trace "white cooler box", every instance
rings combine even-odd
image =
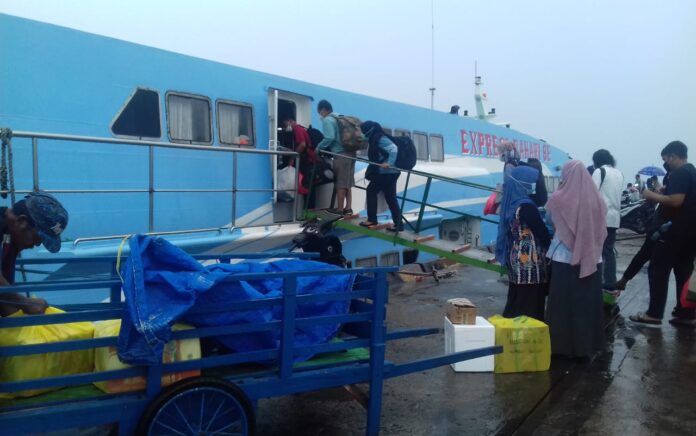
[[[495,345],[495,327],[483,317],[477,316],[475,325],[453,324],[446,316],[444,321],[445,343],[445,354],[493,346]],[[493,372],[494,368],[494,355],[463,361],[451,365],[455,372]]]

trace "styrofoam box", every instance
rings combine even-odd
[[[488,347],[495,345],[495,327],[491,324],[483,317],[477,316],[475,325],[454,324],[446,317],[444,317],[445,347],[445,353],[450,354],[456,352]],[[462,361],[451,365],[455,372],[492,372],[494,369],[494,356],[490,355],[474,359]]]

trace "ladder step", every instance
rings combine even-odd
[[[417,236],[414,240],[414,242],[419,243],[427,242],[430,241],[434,240],[435,236],[433,235],[430,235],[426,236]]]
[[[471,244],[465,244],[465,245],[455,248],[450,251],[453,253],[460,253],[468,250],[471,248]]]
[[[387,228],[390,227],[391,224],[387,223],[382,223],[384,224],[379,224],[373,225],[368,227],[369,230],[382,230]]]

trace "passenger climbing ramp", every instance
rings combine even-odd
[[[435,255],[448,260],[504,274],[504,267],[495,262],[494,255],[487,248],[479,246],[477,237],[462,237],[463,241],[453,242],[437,238],[433,235],[424,233],[432,228],[424,226],[424,216],[427,210],[435,210],[465,221],[467,229],[479,228],[482,222],[497,224],[496,221],[481,216],[469,214],[435,203],[428,198],[434,181],[447,184],[453,188],[464,187],[490,194],[497,191],[495,188],[463,180],[417,170],[409,170],[401,169],[401,177],[405,177],[405,184],[402,192],[397,194],[403,219],[405,230],[397,232],[387,230],[389,224],[379,224],[368,227],[360,226],[362,219],[356,215],[344,217],[336,222],[336,227],[352,232]],[[338,216],[326,210],[305,210],[305,217],[310,219],[315,218],[326,220],[333,220]],[[421,197],[409,196],[409,185],[415,179],[419,179],[419,185],[425,179]],[[411,220],[406,218],[404,212],[414,206],[418,211],[414,214],[410,214]],[[357,162],[370,163],[366,160],[358,157],[353,159]],[[354,189],[366,189],[357,185]]]

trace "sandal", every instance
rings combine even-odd
[[[639,313],[629,316],[629,319],[634,322],[639,323],[653,325],[661,325],[661,320],[650,318],[643,312],[639,312]]]
[[[696,327],[696,320],[687,318],[681,318],[675,317],[669,321],[670,324],[674,326],[681,327],[687,327],[692,328]]]
[[[368,228],[376,225],[379,223],[375,223],[370,221],[363,221],[358,224],[361,226],[366,227]]]
[[[354,214],[353,210],[349,208],[347,208],[343,210],[343,215],[347,215],[349,216]]]

